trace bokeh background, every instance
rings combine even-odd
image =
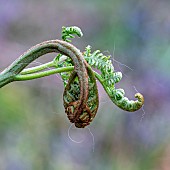
[[[170,0],[104,0],[67,0],[63,1],[57,0],[0,0],[0,72],[20,55],[32,46],[45,40],[61,38],[61,27],[75,25],[80,27],[85,35],[82,38],[73,40],[73,43],[82,50],[89,44],[95,50],[100,49],[103,53],[112,55],[112,59],[116,71],[122,71],[123,75],[123,79],[115,87],[125,89],[127,97],[134,99],[134,94],[138,91],[142,93],[145,97],[145,103],[144,108],[134,113],[129,113],[118,108],[111,102],[102,87],[99,84],[100,98],[100,106],[96,117],[89,127],[84,129],[75,129],[73,126],[70,130],[70,134],[73,139],[77,141],[84,140],[80,143],[74,143],[68,136],[68,131],[70,124],[64,111],[62,100],[63,85],[59,76],[55,75],[31,81],[11,83],[0,90],[0,170],[117,170],[170,170],[170,164],[170,59]],[[43,57],[30,65],[35,66],[52,60],[56,54]]]

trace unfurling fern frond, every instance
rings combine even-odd
[[[67,108],[66,112],[70,121],[73,123],[75,123],[75,126],[79,128],[82,128],[90,124],[90,123],[94,118],[97,112],[99,103],[98,100],[98,92],[96,82],[93,71],[89,65],[86,65],[87,70],[88,74],[88,85],[89,85],[88,89],[89,93],[88,94],[88,98],[86,106],[79,117],[75,117],[78,116],[73,114],[75,109],[76,101],[79,99],[80,95],[80,86],[77,75],[76,75],[74,71],[62,73],[60,73],[62,79],[65,87],[65,90],[63,95],[63,99],[65,108]],[[73,66],[72,62],[67,56],[59,55],[55,58],[57,65],[58,63],[57,67],[62,67]]]
[[[138,100],[135,101],[131,100],[124,96],[125,94],[124,90],[122,89],[115,89],[115,83],[117,83],[121,80],[122,76],[122,73],[120,72],[116,72],[115,73],[114,68],[110,59],[110,56],[106,56],[104,55],[98,50],[91,53],[91,47],[87,45],[86,49],[87,50],[83,53],[88,64],[95,68],[96,68],[101,71],[101,74],[96,74],[97,77],[103,86],[108,95],[112,101],[114,103],[120,108],[124,110],[132,112],[137,110],[141,108],[143,106],[144,100],[143,96],[139,93],[138,92],[135,96]]]
[[[120,72],[116,72],[114,69],[110,56],[107,56],[103,54],[98,50],[91,52],[91,47],[89,46],[88,45],[83,53],[85,59],[90,66],[99,70],[101,74],[95,73],[95,74],[98,79],[104,88],[106,92],[112,101],[114,103],[120,108],[124,110],[132,112],[137,110],[141,108],[143,106],[144,102],[144,97],[139,93],[135,94],[135,98],[137,98],[137,100],[129,100],[126,96],[125,98],[125,93],[123,89],[117,89],[115,88],[115,84],[119,82],[122,78],[122,73]],[[96,108],[95,103],[97,104],[98,99],[96,95],[95,96],[95,91],[97,92],[96,86],[93,85],[93,79],[89,77],[88,82],[89,80],[89,89],[88,104],[87,106],[92,110],[91,119],[88,113],[87,115],[87,110],[83,112],[78,121],[76,125],[81,127],[82,127],[88,124],[85,121],[82,125],[82,120],[87,120],[90,118],[91,122],[94,117],[96,113],[95,109],[93,113],[93,107]],[[79,36],[82,36],[82,32],[76,27],[66,27],[68,28],[63,27],[62,36],[63,40],[67,41],[71,41],[66,38],[74,38],[74,36],[70,34],[75,34]],[[80,91],[79,86],[78,80],[76,79],[75,78],[74,83],[72,83],[66,95],[69,99],[69,102],[76,99],[72,97],[74,96],[79,96]],[[58,60],[60,64],[59,67],[62,67],[73,66],[73,65],[70,59],[59,55]],[[70,75],[71,77],[71,72],[66,72],[68,73],[61,73],[61,76],[63,80],[65,86],[67,85]],[[67,101],[65,101],[66,106],[67,105]],[[92,105],[89,103],[93,103]]]
[[[122,73],[120,72],[115,72],[114,67],[110,58],[110,56],[107,56],[101,53],[99,49],[93,52],[91,52],[91,47],[89,46],[88,45],[83,53],[85,59],[90,66],[99,70],[101,74],[96,74],[96,76],[103,86],[108,95],[112,101],[114,103],[120,108],[124,110],[132,112],[137,110],[141,108],[143,106],[144,100],[143,96],[139,93],[135,94],[136,101],[132,100],[129,100],[126,96],[125,98],[125,93],[123,89],[117,89],[115,88],[115,84],[119,82],[122,78]],[[71,87],[69,95],[67,96],[73,97],[71,94],[77,93],[76,94],[75,96],[78,96],[80,92],[79,88],[75,87],[79,87],[78,82],[79,81],[75,79],[75,80]],[[66,58],[63,62],[63,56],[59,56],[58,58],[61,62],[59,66],[62,67],[72,66],[73,65],[70,59]],[[70,28],[65,29],[64,27],[64,36],[66,41],[70,41],[66,39],[69,38],[74,38],[74,36],[70,35],[75,31]],[[67,85],[71,72],[66,72],[68,73],[62,73],[60,74],[63,80],[65,86]],[[82,115],[84,118],[84,114],[87,119],[90,117],[88,115],[85,110]],[[90,101],[87,103],[90,103],[92,96],[96,96],[94,94],[93,95],[89,95],[88,101]],[[89,88],[89,91],[96,91],[93,89]],[[96,113],[95,111],[92,117],[94,118],[94,117]],[[89,78],[89,85],[92,84]],[[88,125],[85,122],[84,125],[83,124],[80,126]],[[79,124],[76,125],[79,126]]]
[[[75,124],[75,126],[79,128],[83,128],[88,125],[92,122],[97,112],[99,102],[97,85],[96,82],[96,77],[100,82],[105,90],[112,101],[114,103],[120,108],[124,110],[132,112],[138,110],[143,106],[144,102],[144,97],[139,93],[135,94],[135,98],[138,100],[130,100],[126,97],[123,89],[116,89],[115,84],[119,82],[122,77],[122,73],[115,71],[111,61],[110,57],[103,54],[98,50],[91,52],[91,47],[89,46],[86,47],[85,52],[81,53],[76,47],[68,42],[72,42],[68,38],[74,38],[74,34],[80,37],[83,35],[80,28],[74,26],[72,27],[62,27],[62,40],[51,40],[40,43],[33,47],[22,55],[8,67],[0,73],[0,88],[13,81],[29,80],[46,76],[56,73],[60,74],[64,84],[65,88],[63,95],[63,99],[64,103],[65,111],[70,121]],[[24,69],[25,67],[36,59],[43,55],[51,52],[55,52],[59,53],[55,59],[51,62],[46,63],[36,67]],[[91,67],[99,70],[100,74],[94,71]],[[51,67],[56,67],[49,70],[44,70]]]
[[[70,121],[70,122],[75,123],[75,126],[79,128],[83,128],[88,125],[92,122],[97,112],[99,103],[97,86],[93,71],[91,70],[90,66],[87,66],[88,76],[88,99],[86,105],[83,110],[79,116],[80,117],[76,117],[78,116],[73,114],[76,107],[75,107],[80,96],[80,87],[76,73],[73,71],[70,76],[63,95],[64,107],[67,108],[66,112]]]
[[[91,52],[91,47],[87,45],[86,50],[83,54],[86,60],[90,66],[100,70],[101,74],[99,75],[98,73],[96,76],[99,80],[103,86],[108,95],[112,101],[114,103],[120,108],[124,110],[132,112],[133,111],[135,111],[141,108],[144,102],[144,100],[143,96],[139,93],[138,92],[135,96],[138,100],[135,101],[131,100],[124,96],[125,94],[124,90],[122,89],[115,89],[115,84],[119,82],[120,81],[122,77],[122,73],[120,72],[115,72],[111,61],[109,56],[105,56],[98,50],[92,53]],[[72,66],[72,63],[70,59],[65,56],[60,55],[58,58],[59,67],[63,67]],[[67,73],[62,73],[60,74],[64,83],[64,86],[66,86],[68,82],[68,80],[71,74],[71,72],[65,72]]]
[[[77,35],[78,37],[82,37],[83,35],[83,34],[80,28],[75,26],[69,27],[64,27],[63,25],[62,30],[62,39],[65,41],[70,42],[72,41],[67,38],[74,38],[73,34]]]
[[[109,96],[114,103],[120,108],[127,111],[132,112],[133,112],[139,109],[143,106],[144,100],[143,94],[142,96],[140,93],[136,93],[135,95],[135,99],[136,97],[137,99],[136,101],[132,100],[130,100],[126,97],[125,96],[124,97],[125,93],[123,89],[116,89],[112,91]]]

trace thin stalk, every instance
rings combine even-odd
[[[27,70],[26,69],[21,72],[21,74],[15,76],[14,79],[16,81],[21,81],[30,80],[43,77],[51,75],[58,73],[73,71],[74,70],[74,66],[68,66],[66,67],[58,68],[45,71],[36,73],[35,72],[36,69],[32,69],[34,68],[33,66],[30,70],[32,71],[28,73],[35,73],[33,74],[26,74]],[[103,83],[103,79],[102,78],[98,73],[93,70],[94,73],[96,78],[100,81],[101,85]]]
[[[54,69],[48,70],[41,72],[37,72],[37,73],[22,75],[24,74],[19,74],[14,77],[14,81],[23,81],[35,79],[47,76],[58,73],[67,72],[74,70],[74,66],[69,66],[67,67],[58,68]]]
[[[56,62],[56,60],[54,60],[50,62],[43,64],[41,64],[41,65],[29,68],[27,68],[20,72],[21,75],[29,74],[34,73],[41,71],[45,69],[48,69],[52,67],[56,67],[55,68],[60,64],[65,61],[68,57],[64,55],[63,55],[62,59],[60,61]]]
[[[48,68],[53,67],[55,66],[53,61],[46,63],[38,66],[25,69],[20,73],[22,75],[34,73],[40,71],[41,71]]]

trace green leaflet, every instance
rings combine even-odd
[[[121,80],[122,76],[122,73],[120,72],[115,72],[112,63],[111,59],[110,61],[110,56],[106,56],[99,52],[101,51],[97,50],[92,53],[91,52],[91,47],[89,46],[87,46],[84,53],[83,52],[86,61],[87,61],[90,66],[98,69],[99,71],[100,69],[101,74],[100,74],[103,80],[103,82],[106,86],[113,87],[114,87],[115,83],[117,83]]]

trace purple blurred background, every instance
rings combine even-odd
[[[127,1],[109,0],[108,1],[96,0],[90,1],[74,0],[59,1],[51,0],[47,1],[43,0],[0,0],[0,72],[5,68],[24,52],[34,45],[46,40],[61,38],[61,27],[75,25],[80,27],[85,35],[82,38],[73,40],[74,45],[83,51],[87,45],[91,45],[93,50],[99,49],[105,54],[111,54],[115,69],[123,72],[123,79],[115,87],[125,89],[127,96],[133,100],[136,89],[144,95],[145,99],[145,103],[144,108],[134,113],[128,113],[117,108],[109,99],[102,87],[99,84],[100,98],[100,107],[96,117],[89,127],[94,136],[94,144],[92,135],[86,127],[84,130],[72,128],[70,132],[73,139],[80,141],[84,138],[83,142],[78,144],[71,141],[67,134],[70,123],[65,115],[62,103],[62,99],[63,85],[59,75],[55,75],[31,81],[12,83],[0,90],[0,170],[28,170],[32,169],[41,170],[53,170],[57,169],[66,170],[92,170],[114,169],[117,170],[170,170],[170,147],[169,143],[170,135],[170,63],[170,1],[166,0],[140,1],[131,0]],[[52,60],[56,54],[40,58],[30,66],[35,66]]]

